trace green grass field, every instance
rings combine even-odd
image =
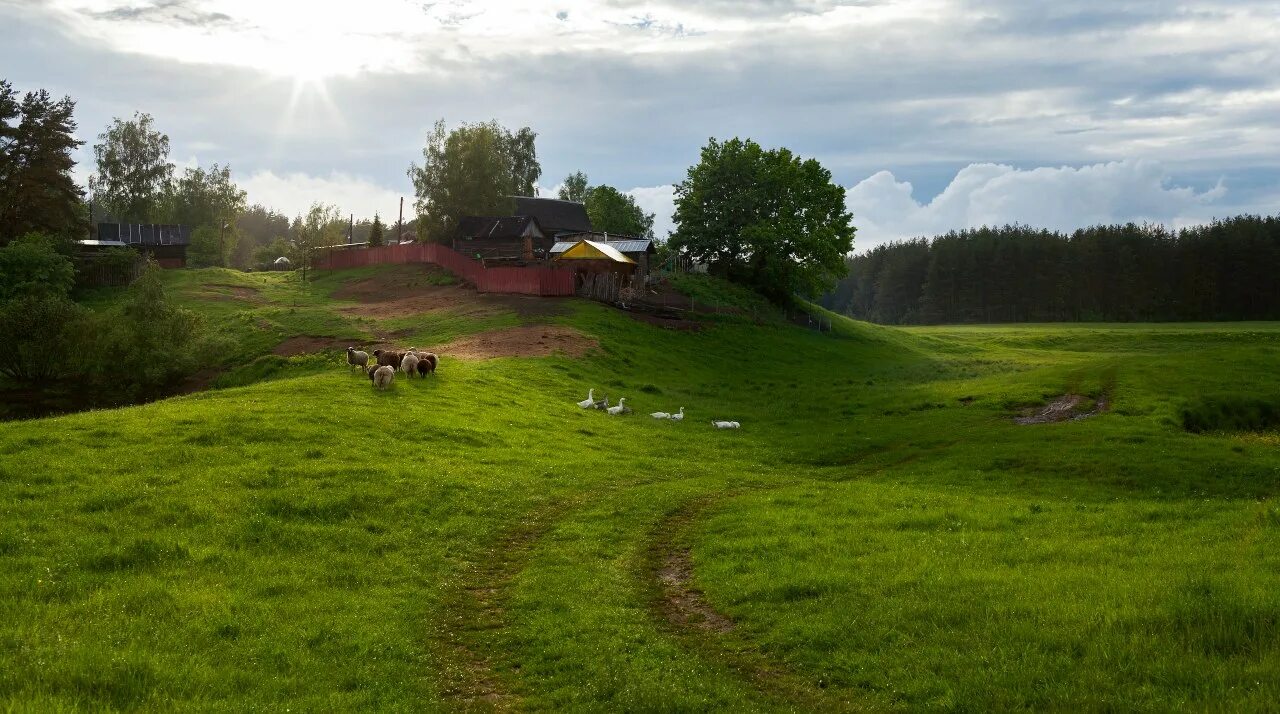
[[[714,285],[696,286],[700,301],[726,293],[745,315],[708,315],[700,331],[665,330],[591,302],[559,299],[544,313],[454,305],[416,315],[356,316],[334,292],[379,270],[328,274],[306,286],[291,275],[203,270],[165,274],[178,301],[207,315],[229,344],[218,389],[130,408],[0,424],[0,708],[24,711],[124,709],[297,710],[1009,710],[1267,710],[1280,700],[1280,440],[1268,430],[1187,432],[1184,415],[1229,412],[1245,398],[1280,405],[1280,323],[884,328],[836,318],[832,335],[796,327]],[[439,374],[376,392],[334,352],[267,358],[278,342],[300,335],[445,346],[474,333],[540,321],[576,330],[599,343],[584,356],[462,360],[443,349]],[[1087,419],[1018,426],[1012,418],[1069,393],[1106,410]],[[589,386],[635,407],[626,418],[576,408]],[[683,407],[685,422],[653,421],[646,413]],[[710,419],[740,420],[741,431],[713,430]],[[117,298],[107,291],[91,297],[101,307]]]

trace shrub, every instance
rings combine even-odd
[[[168,300],[156,266],[151,265],[129,289],[129,294],[120,313],[103,313],[98,315],[89,340],[94,346],[88,352],[97,359],[92,370],[98,378],[133,397],[154,395],[196,369],[211,350],[203,333],[203,322],[196,313],[172,305]]]
[[[72,261],[57,251],[54,238],[38,233],[31,233],[14,241],[0,250],[0,302],[25,295],[42,296],[67,296],[74,284],[75,272]]]
[[[1215,395],[1204,397],[1183,407],[1180,415],[1183,428],[1187,431],[1194,433],[1217,431],[1263,431],[1280,427],[1280,397],[1267,398],[1249,395]]]
[[[15,379],[35,380],[78,375],[78,359],[67,360],[67,355],[79,355],[78,336],[87,312],[63,295],[43,295],[29,294],[0,304],[0,373]]]

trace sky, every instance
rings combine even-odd
[[[406,168],[418,159],[431,124],[487,121],[534,128],[546,196],[573,170],[628,192],[656,216],[660,238],[670,229],[674,189],[709,138],[745,137],[819,160],[846,189],[859,251],[887,241],[988,224],[1018,223],[1063,230],[1104,222],[1159,222],[1176,227],[1239,213],[1280,212],[1280,1],[1212,0],[1182,3],[1159,0],[868,0],[502,1],[312,0],[0,0],[0,75],[22,90],[41,88],[76,100],[82,183],[92,171],[92,143],[112,119],[147,111],[170,137],[174,162],[181,166],[228,164],[251,200],[295,215],[320,200],[357,216],[395,217],[400,196],[413,203]]]

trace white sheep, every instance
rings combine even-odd
[[[384,365],[377,368],[373,374],[373,380],[375,388],[380,389],[386,389],[391,385],[396,371],[390,366]]]
[[[405,372],[411,379],[417,371],[417,367],[419,360],[418,356],[415,352],[411,351],[403,357],[401,364],[401,371]]]
[[[356,350],[352,347],[347,347],[347,361],[348,365],[356,367],[364,368],[368,366],[369,355],[365,352]]]

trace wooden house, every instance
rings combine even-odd
[[[537,218],[528,216],[487,217],[470,216],[460,219],[458,232],[453,242],[454,250],[469,257],[484,261],[509,261],[532,262],[545,259],[554,242],[543,230]]]

